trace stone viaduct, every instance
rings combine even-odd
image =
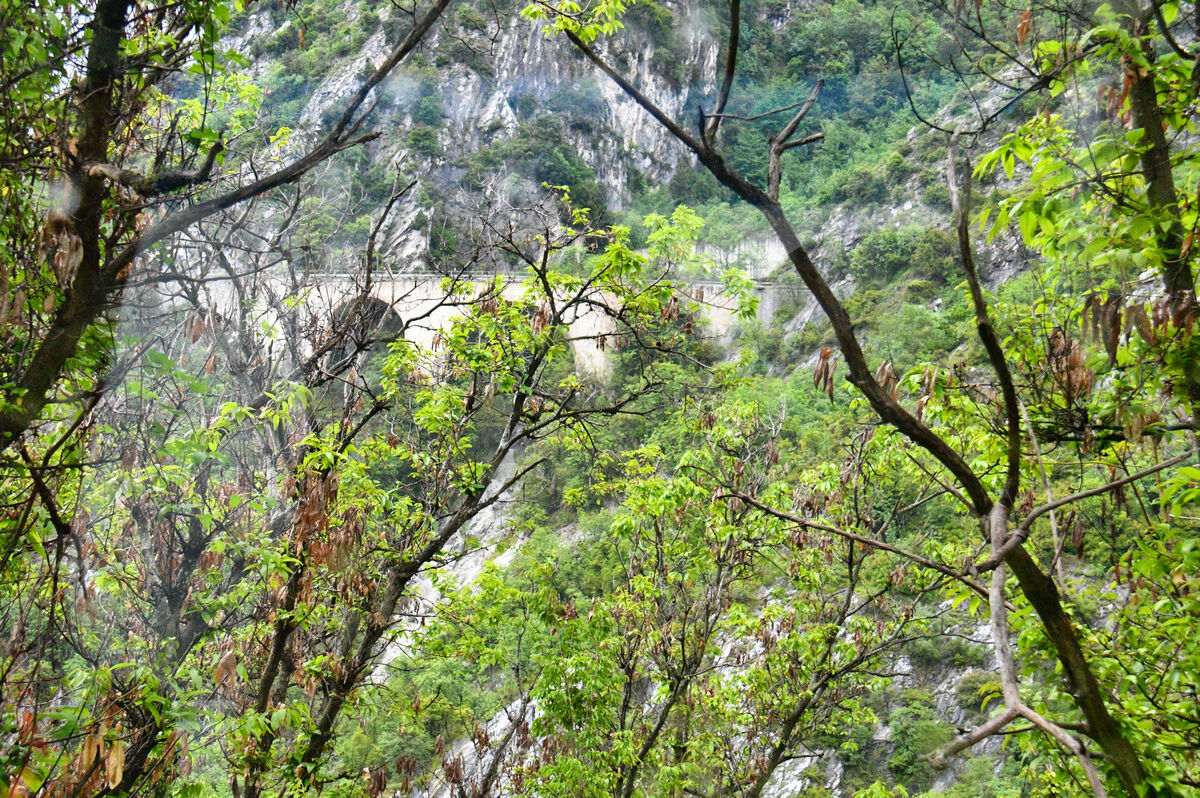
[[[431,346],[435,335],[463,312],[467,302],[498,276],[494,273],[464,274],[455,276],[454,282],[465,298],[457,302],[446,300],[446,277],[436,274],[403,273],[375,277],[370,284],[371,314],[382,321],[390,317],[407,323],[406,338],[423,347]],[[723,283],[709,279],[675,281],[682,308],[704,322],[703,333],[724,343],[728,342],[735,326],[736,300],[727,293]],[[597,343],[597,336],[614,332],[613,320],[599,310],[589,307],[568,320],[568,337],[580,369],[592,372],[608,371],[608,355]],[[312,277],[302,293],[305,307],[320,318],[333,318],[358,294],[359,284],[351,275],[331,273]],[[758,299],[756,318],[765,324],[773,318],[788,289],[774,281],[755,281],[754,292]],[[514,301],[524,295],[527,276],[513,273],[499,275],[503,285],[502,294]],[[212,300],[219,306],[233,301],[232,287],[210,286]],[[282,280],[276,290],[283,289]]]

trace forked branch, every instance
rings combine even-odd
[[[1010,509],[1019,489],[1021,452],[1021,430],[1015,385],[1005,354],[990,318],[973,257],[970,238],[968,214],[970,183],[970,169],[969,158],[966,165],[960,194],[957,161],[957,146],[959,134],[955,132],[949,139],[946,172],[952,211],[955,223],[963,271],[966,277],[975,312],[977,332],[1001,387],[1006,423],[1006,478],[1000,502]]]
[[[1098,798],[1106,798],[1107,792],[1099,773],[1085,746],[1060,726],[1029,707],[1021,698],[1015,658],[1011,645],[1005,592],[1006,574],[1003,562],[992,571],[989,589],[989,618],[1005,707],[1003,712],[978,728],[959,737],[929,755],[929,761],[936,767],[944,767],[951,756],[1000,731],[1018,717],[1024,718],[1053,738],[1075,757],[1084,771],[1094,795]],[[986,520],[993,557],[1000,558],[1007,542],[1008,508],[1002,503],[996,503]]]
[[[846,529],[806,519],[774,508],[743,492],[732,492],[717,496],[722,499],[731,498],[737,499],[767,515],[802,528],[824,532],[856,542],[868,548],[894,554],[959,582],[984,598],[989,598],[989,591],[983,584],[947,565],[892,545],[873,537],[856,533]]]
[[[824,78],[817,81],[809,96],[799,110],[777,135],[773,136],[769,142],[769,160],[767,176],[767,195],[778,201],[782,172],[782,154],[790,149],[823,139],[823,134],[817,133],[795,140],[791,140],[799,125],[812,109],[823,86]]]
[[[702,137],[705,145],[711,149],[723,117],[736,72],[737,51],[740,33],[740,0],[729,0],[730,31],[726,46],[726,63],[721,87],[715,107],[702,129]]]
[[[1023,544],[1030,534],[1033,522],[1043,515],[1062,507],[1086,498],[1102,495],[1182,463],[1196,455],[1200,450],[1194,448],[1135,473],[1094,488],[1082,491],[1051,501],[1032,510],[1012,533],[999,551],[972,567],[971,572],[976,575],[998,566],[1011,551]]]

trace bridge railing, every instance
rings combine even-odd
[[[514,271],[467,272],[459,274],[448,274],[430,270],[413,270],[402,272],[395,272],[384,275],[377,274],[372,277],[372,282],[377,284],[403,281],[442,280],[448,279],[462,283],[485,284],[498,277],[524,280],[530,278],[528,272]],[[722,280],[715,278],[702,279],[669,277],[665,279],[686,286],[724,289],[725,284]],[[309,278],[326,278],[331,281],[355,282],[360,276],[347,272],[331,272],[310,272]],[[751,281],[756,289],[763,290],[771,289],[783,283],[777,280],[765,279],[755,279]]]

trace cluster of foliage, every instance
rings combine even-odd
[[[911,277],[943,284],[954,279],[956,274],[957,245],[952,234],[936,228],[913,229],[905,228],[897,231],[885,229],[870,233],[850,254],[850,268],[855,277],[863,283],[889,282],[903,270],[911,269]]]
[[[979,729],[962,734],[929,755],[934,766],[1023,717],[1040,733],[1023,737],[1040,762],[1051,756],[1057,765],[1040,779],[1051,789],[1122,790],[1129,795],[1175,794],[1195,785],[1194,719],[1173,709],[1193,694],[1193,675],[1177,668],[1182,648],[1170,654],[1146,637],[1147,649],[1127,655],[1095,643],[1096,629],[1068,613],[1060,596],[1073,594],[1061,566],[1068,543],[1083,557],[1089,537],[1088,513],[1095,500],[1117,583],[1130,578],[1130,609],[1149,599],[1164,615],[1134,621],[1173,630],[1192,587],[1179,570],[1196,545],[1187,505],[1194,501],[1192,457],[1200,387],[1194,327],[1197,305],[1192,262],[1191,147],[1166,133],[1190,130],[1194,56],[1171,29],[1192,25],[1178,4],[1127,5],[1086,16],[993,4],[973,15],[956,4],[946,8],[947,47],[973,37],[1027,76],[1009,87],[1019,98],[1044,90],[1039,116],[982,160],[982,171],[1002,167],[1011,180],[1018,162],[1029,166],[1030,181],[999,205],[992,231],[1003,232],[1012,221],[1044,258],[1031,275],[1036,300],[1021,307],[988,301],[974,265],[957,142],[965,123],[956,121],[946,167],[968,295],[982,351],[966,373],[953,364],[929,363],[901,373],[886,358],[872,369],[851,317],[799,240],[782,197],[782,156],[808,139],[795,139],[811,105],[807,104],[768,138],[768,150],[752,163],[737,161],[738,116],[722,114],[738,90],[739,57],[745,45],[731,25],[722,87],[710,114],[702,105],[696,134],[674,120],[593,48],[596,37],[620,29],[620,4],[600,4],[581,15],[561,6],[535,5],[526,12],[566,38],[695,155],[717,180],[761,212],[828,317],[851,382],[886,428],[874,437],[888,442],[871,462],[906,468],[909,481],[930,480],[978,522],[988,552],[981,561],[939,531],[937,540],[896,548],[871,523],[860,532],[832,512],[820,528],[891,550],[942,573],[967,577],[989,572],[988,609],[1004,702]],[[1069,112],[1105,69],[1123,73],[1123,86],[1107,89],[1107,119]],[[813,509],[794,497],[781,506],[761,500],[763,511],[804,527]],[[821,351],[814,379],[834,395],[833,349]],[[949,63],[963,81],[995,80],[994,58],[965,73],[957,60]],[[1132,573],[1176,574],[1178,591],[1149,588]],[[1134,289],[1144,274],[1156,278],[1162,299],[1149,303]],[[929,51],[929,42],[896,39],[897,51]],[[998,114],[981,103],[971,110],[985,128]],[[1067,684],[1047,675],[1041,663],[1056,657]],[[1136,493],[1142,521],[1133,525],[1125,486]],[[1108,630],[1134,619],[1121,610]],[[1074,491],[1053,499],[1064,477]],[[1010,595],[1006,573],[1011,567],[1018,591]],[[758,67],[754,57],[741,60],[742,72]],[[1159,485],[1149,488],[1143,480],[1158,473]],[[1104,759],[1094,759],[1088,745],[1102,749]],[[1144,673],[1161,674],[1149,689]],[[981,381],[978,364],[993,374]]]
[[[203,287],[171,296],[171,324],[130,312],[121,329],[129,335],[113,352],[119,366],[74,452],[97,461],[63,475],[39,467],[30,471],[38,486],[8,543],[4,588],[10,644],[5,661],[5,757],[14,793],[98,794],[217,789],[250,795],[359,781],[331,753],[382,658],[412,634],[405,618],[421,616],[419,575],[451,558],[450,541],[470,549],[468,524],[540,463],[539,459],[505,471],[517,451],[542,438],[583,443],[599,419],[638,412],[656,390],[653,363],[616,396],[572,369],[566,325],[585,307],[620,318],[603,335],[617,348],[651,335],[665,364],[679,333],[664,329],[674,289],[658,278],[662,264],[629,250],[624,230],[592,228],[577,210],[572,228],[560,228],[556,208],[541,209],[543,255],[527,262],[527,278],[477,287],[447,278],[444,300],[382,327],[365,292],[334,316],[335,331],[312,317],[304,297],[320,294],[320,279],[264,280],[252,263],[232,275],[233,296]],[[556,253],[582,240],[607,243],[582,273],[558,272]],[[494,250],[519,258],[531,230],[522,228],[489,243]],[[457,309],[427,344],[419,344],[424,317],[442,307]],[[194,242],[215,261],[225,242]],[[154,306],[152,288],[130,298]],[[248,254],[257,230],[238,236]],[[279,256],[274,247],[254,255],[265,262]],[[664,243],[675,228],[663,223]]]
[[[592,48],[628,20],[645,35],[669,30],[673,13],[653,4],[529,7],[689,148],[705,168],[643,199],[665,212],[675,191],[722,209],[708,235],[729,239],[760,212],[830,321],[789,342],[779,324],[746,334],[743,353],[724,362],[667,276],[705,275],[712,267],[694,252],[703,223],[687,208],[649,216],[638,230],[590,222],[605,203],[594,173],[567,142],[585,122],[593,81],[560,91],[543,114],[517,96],[518,134],[463,158],[467,189],[504,163],[574,192],[556,207],[486,207],[429,237],[445,282],[437,299],[376,300],[379,234],[404,191],[366,154],[338,160],[311,191],[286,188],[363,137],[360,107],[447,8],[436,3],[365,79],[346,112],[320,121],[325,136],[291,162],[286,130],[327,64],[400,20],[317,0],[274,11],[293,19],[262,47],[282,64],[266,73],[268,95],[289,105],[260,123],[261,94],[216,45],[236,6],[209,2],[146,8],[105,0],[95,6],[4,4],[0,20],[21,33],[1,46],[0,247],[0,465],[4,470],[0,541],[0,756],[9,796],[367,794],[418,789],[470,794],[759,796],[784,773],[836,748],[862,797],[925,791],[948,759],[1006,728],[1021,748],[999,774],[987,757],[963,767],[952,795],[1185,795],[1200,783],[1197,503],[1200,364],[1192,243],[1199,218],[1193,123],[1192,2],[1079,10],[950,4],[939,17],[846,0],[810,16],[729,3],[723,88],[700,101],[698,133],[673,121]],[[922,227],[874,232],[822,271],[809,257],[788,217],[836,202],[874,205],[925,180],[934,153],[927,136],[892,152],[911,79],[918,114],[938,107],[952,82],[986,79],[1003,59],[1023,71],[1013,86],[1038,112],[979,159],[976,178],[1017,184],[983,213],[992,236],[1015,229],[1040,259],[1029,273],[987,296],[975,270],[956,132],[947,172],[957,236]],[[465,5],[447,23],[446,50],[405,72],[409,152],[440,157],[439,62],[453,58],[486,75],[487,16]],[[960,631],[984,617],[990,626],[998,674],[973,671],[954,691],[973,729],[953,731],[921,691],[886,692],[886,675],[899,659],[982,669],[988,660]],[[516,495],[514,554],[458,585],[449,567],[482,546],[471,522]],[[347,261],[354,294],[338,308],[322,304],[321,259]],[[826,71],[821,146],[793,152],[817,133],[803,102],[817,65]],[[898,71],[901,57],[919,50],[961,72]],[[522,273],[477,286],[457,278],[482,263]],[[826,279],[848,268],[861,289],[842,303]],[[608,373],[588,373],[579,346],[605,353]],[[606,320],[602,331],[572,332],[585,312]],[[673,59],[672,82],[704,81]],[[981,104],[974,115],[985,129],[997,116]],[[812,353],[814,379],[795,367]],[[182,70],[175,94],[159,87]]]

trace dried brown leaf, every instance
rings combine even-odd
[[[108,753],[105,759],[105,775],[110,787],[115,788],[120,784],[123,777],[123,771],[125,760],[125,747],[123,741],[116,739],[110,743]],[[119,734],[120,726],[116,729]]]
[[[1030,8],[1026,8],[1019,20],[1016,30],[1017,45],[1024,45],[1028,39],[1031,31],[1032,23],[1032,14]]]
[[[214,677],[214,686],[219,690],[223,690],[227,693],[232,690],[236,680],[236,672],[237,660],[234,651],[230,650],[220,660],[215,670]]]

